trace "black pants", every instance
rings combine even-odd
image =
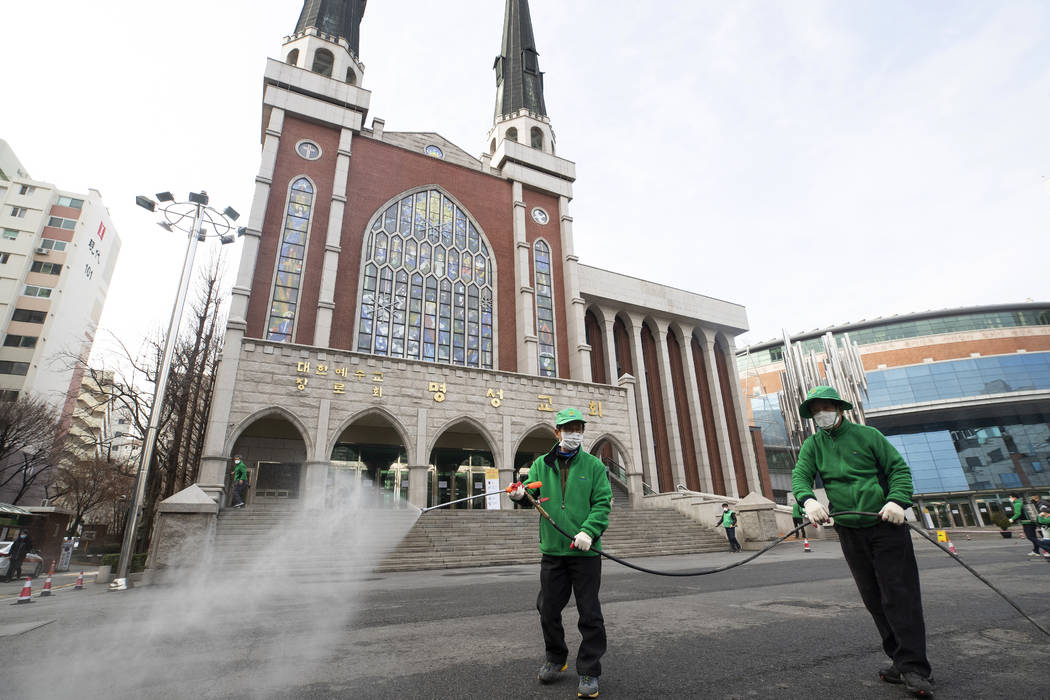
[[[7,576],[8,580],[15,579],[19,579],[23,578],[22,567],[25,557],[23,557],[16,559],[12,559],[9,563],[8,574]]]
[[[601,557],[542,555],[540,576],[541,590],[537,605],[539,610],[547,660],[560,665],[566,662],[568,654],[562,622],[562,611],[568,602],[570,594],[574,594],[579,617],[578,628],[583,638],[575,661],[578,675],[601,676],[600,659],[606,650],[607,640],[599,598],[601,578]]]
[[[726,532],[729,543],[731,548],[731,552],[736,552],[741,550],[742,548],[736,538],[735,527],[725,527]]]
[[[805,522],[805,518],[800,518],[792,517],[793,523],[796,528],[800,526]],[[806,538],[806,531],[804,527],[800,531],[795,534],[796,541],[801,535],[802,538]]]
[[[926,640],[918,570],[908,527],[879,523],[871,527],[855,528],[836,526],[842,550],[865,605],[872,617],[881,636],[884,650],[899,671],[916,673],[929,678],[931,671],[926,652]]]
[[[1037,525],[1033,523],[1023,523],[1022,527],[1026,538],[1032,542],[1034,552],[1040,553],[1040,549],[1043,549],[1050,553],[1040,542],[1040,540],[1037,534]]]
[[[233,496],[231,505],[239,505],[245,502],[244,498],[247,485],[247,481],[239,481],[241,482],[236,482],[233,488]]]

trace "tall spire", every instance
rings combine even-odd
[[[497,96],[495,108],[495,120],[519,113],[522,108],[542,117],[547,117],[543,93],[543,75],[538,66],[538,60],[529,8],[528,0],[507,0],[501,54],[496,58],[494,66],[497,83]]]
[[[295,31],[296,35],[303,32],[309,27],[313,27],[325,34],[345,39],[349,44],[355,56],[359,56],[359,42],[360,24],[364,13],[367,0],[305,0]]]

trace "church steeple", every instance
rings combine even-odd
[[[496,58],[494,66],[497,83],[497,98],[494,119],[515,115],[523,108],[536,115],[547,117],[543,89],[543,75],[539,68],[528,0],[507,0],[506,7],[501,54]]]
[[[502,141],[513,141],[554,155],[554,137],[546,110],[543,85],[543,74],[540,70],[528,0],[506,0],[505,15],[501,51],[494,64],[496,74],[497,92],[493,127],[489,135],[489,153],[494,154]]]
[[[286,37],[284,45],[285,62],[352,85],[360,86],[363,77],[364,67],[359,58],[360,27],[367,0],[305,0],[293,35]]]
[[[355,56],[359,56],[359,31],[367,0],[305,0],[296,28],[296,34],[304,32],[311,26],[325,34],[346,40]]]

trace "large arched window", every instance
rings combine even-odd
[[[311,71],[327,77],[331,77],[334,63],[334,56],[329,50],[321,48],[315,52],[313,65]]]
[[[552,269],[550,248],[544,240],[537,240],[534,246],[534,267],[536,315],[539,358],[539,372],[541,376],[557,377],[555,342],[555,328],[553,298]]]
[[[492,369],[494,359],[494,310],[495,270],[487,243],[465,212],[437,189],[408,194],[376,215],[368,229],[363,255],[362,286],[358,308],[358,352]]]
[[[267,325],[266,339],[284,342],[291,341],[294,328],[312,208],[314,189],[310,181],[303,176],[293,181],[289,189],[288,204],[277,261]]]

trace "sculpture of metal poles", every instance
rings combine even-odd
[[[212,236],[217,236],[224,245],[232,243],[244,233],[244,227],[234,230],[233,222],[240,216],[231,206],[221,212],[210,207],[207,192],[189,193],[187,202],[176,202],[170,191],[156,194],[159,204],[150,197],[136,196],[136,204],[153,212],[160,210],[164,219],[158,224],[167,231],[180,230],[188,235],[188,243],[175,303],[170,320],[159,370],[147,429],[144,435],[134,493],[125,530],[117,572],[109,590],[125,590],[146,488],[148,474],[156,443],[165,392],[171,367],[171,363],[189,287],[197,244]]]

